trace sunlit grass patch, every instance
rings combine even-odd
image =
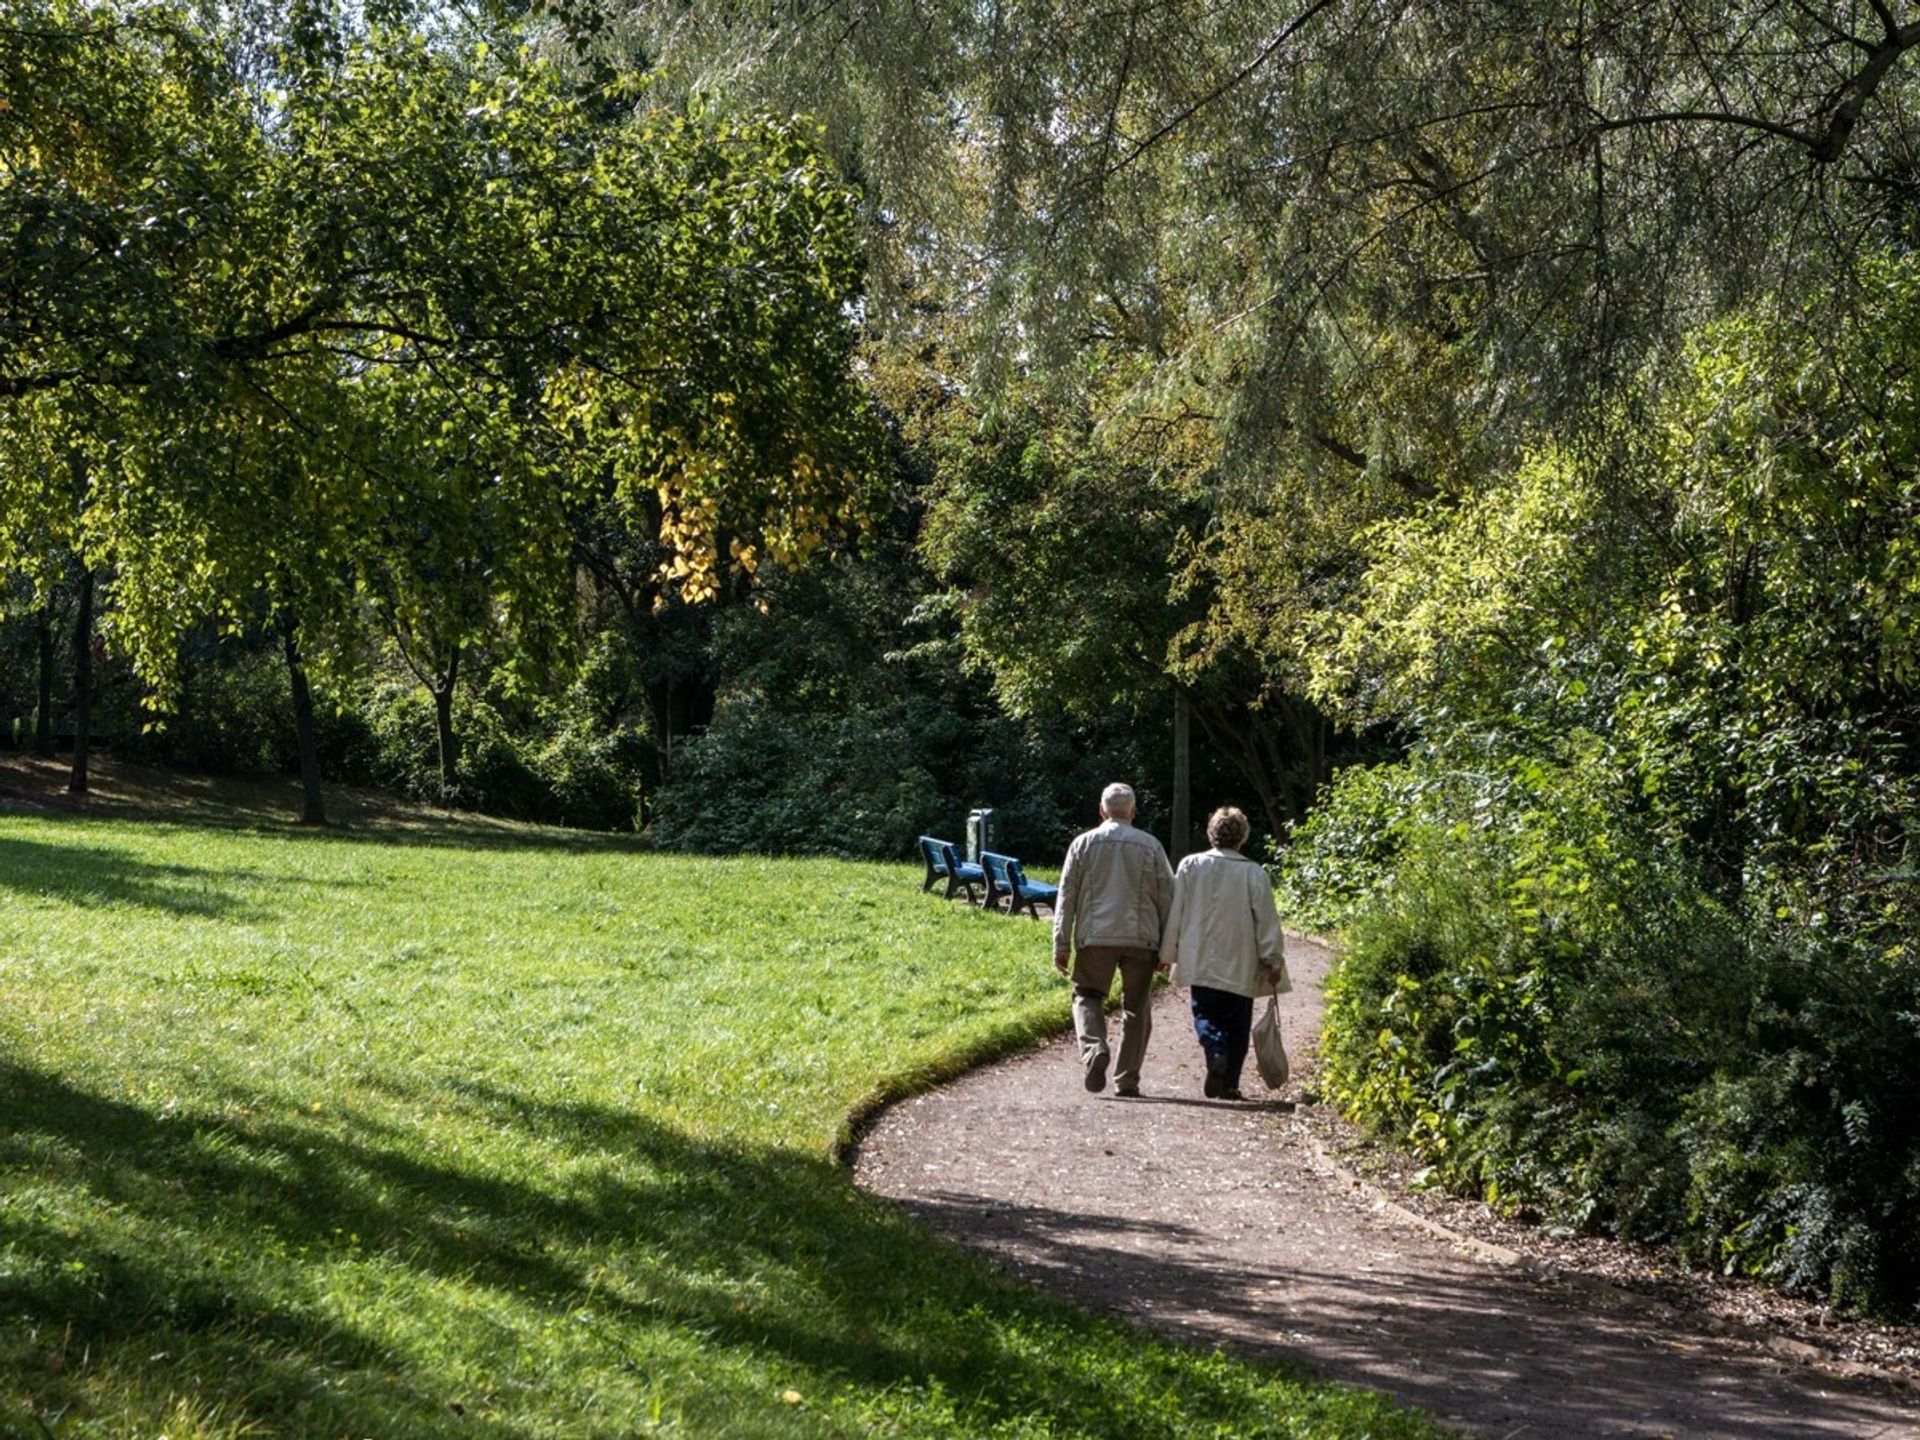
[[[907,866],[668,856],[554,835],[341,834],[0,816],[0,1424],[63,1436],[454,1435],[936,1436],[1416,1435],[1425,1429],[1369,1397],[1147,1339],[1017,1289],[852,1188],[833,1158],[849,1115],[874,1097],[1057,1026],[1065,1004],[1041,927],[921,896]]]

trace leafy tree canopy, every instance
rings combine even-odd
[[[862,270],[851,201],[804,130],[788,122],[664,111],[630,84],[581,91],[515,41],[295,16],[277,37],[180,9],[31,0],[0,29],[0,164],[7,303],[0,315],[0,428],[43,463],[8,482],[47,502],[9,515],[16,534],[48,533],[66,493],[39,473],[70,451],[85,462],[77,543],[117,572],[117,644],[163,684],[186,618],[212,612],[233,626],[281,613],[321,637],[344,624],[370,573],[388,575],[485,523],[504,527],[488,555],[487,602],[538,651],[558,643],[570,602],[568,513],[605,484],[660,533],[666,582],[695,598],[712,593],[724,569],[797,562],[829,535],[858,531],[866,513],[869,423],[851,374],[852,308]]]

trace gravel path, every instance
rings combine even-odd
[[[1869,1381],[1839,1380],[1745,1342],[1678,1325],[1618,1291],[1493,1264],[1403,1222],[1330,1174],[1285,1106],[1213,1103],[1200,1098],[1202,1070],[1181,991],[1160,996],[1140,1100],[1086,1094],[1070,1043],[1056,1042],[884,1111],[863,1138],[855,1164],[856,1182],[1033,1282],[1169,1335],[1299,1361],[1323,1375],[1385,1391],[1464,1429],[1512,1440],[1552,1437],[1920,1437],[1920,1399]],[[1289,1041],[1317,1027],[1326,950],[1290,940]],[[1249,1095],[1261,1089],[1249,1061]]]

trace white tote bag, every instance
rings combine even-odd
[[[1251,1045],[1262,1080],[1270,1090],[1279,1090],[1286,1084],[1290,1073],[1289,1059],[1283,1044],[1277,996],[1269,996],[1265,1010],[1255,1022],[1251,1037]]]

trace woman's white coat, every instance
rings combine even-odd
[[[1284,992],[1292,988],[1285,972],[1282,933],[1266,869],[1233,850],[1216,848],[1184,858],[1176,871],[1172,905],[1163,934],[1160,955],[1162,963],[1175,965],[1175,983],[1205,986],[1247,996]],[[1262,984],[1261,964],[1277,966],[1278,980],[1269,977]]]

